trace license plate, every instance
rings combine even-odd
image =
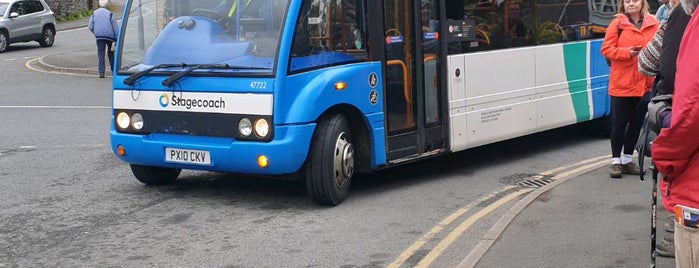
[[[200,150],[185,149],[165,147],[165,161],[170,162],[190,164],[205,165],[211,165],[210,153],[208,151]]]

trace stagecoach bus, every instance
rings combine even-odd
[[[353,174],[372,171],[581,122],[604,118],[609,114],[607,88],[609,70],[599,52],[606,25],[618,9],[615,1],[577,0],[127,0],[117,45],[113,84],[113,113],[110,136],[112,149],[119,159],[129,163],[134,176],[142,183],[154,185],[173,183],[183,169],[294,177],[304,182],[311,200],[322,205],[338,205],[346,198]]]

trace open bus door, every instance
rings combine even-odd
[[[385,49],[384,67],[385,73],[385,107],[387,134],[387,160],[394,163],[405,161],[431,154],[443,153],[447,145],[446,127],[443,109],[446,91],[442,90],[442,69],[444,44],[439,37],[441,12],[439,0],[387,0],[383,2]]]

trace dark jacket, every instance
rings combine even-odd
[[[656,78],[656,84],[655,89],[658,95],[671,94],[673,93],[675,78],[677,56],[681,40],[686,27],[691,17],[684,12],[682,7],[673,9],[668,20],[661,47],[659,66],[659,72]]]

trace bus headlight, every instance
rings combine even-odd
[[[122,129],[125,129],[129,127],[130,123],[130,119],[127,113],[123,112],[121,112],[117,115],[116,122],[117,126]]]
[[[131,123],[134,129],[135,128],[137,130],[141,130],[143,127],[144,123],[143,116],[139,113],[134,113],[132,117],[132,123]]]
[[[258,119],[255,123],[255,134],[262,138],[266,137],[269,132],[269,125],[266,119]]]
[[[241,134],[241,135],[246,137],[250,135],[252,131],[252,124],[249,118],[243,118],[239,121],[238,126],[239,133]]]

